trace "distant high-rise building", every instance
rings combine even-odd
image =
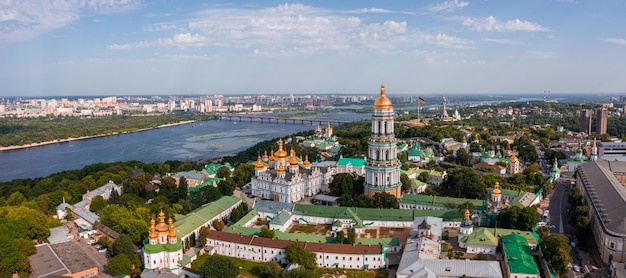
[[[582,133],[591,134],[592,130],[591,128],[592,118],[592,110],[584,109],[583,111],[581,108],[580,115],[580,132]]]
[[[606,134],[607,132],[608,113],[608,109],[604,108],[599,108],[597,111],[597,118],[596,133],[599,134]]]

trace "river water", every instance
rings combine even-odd
[[[23,149],[4,151],[0,151],[0,181],[8,181],[13,179],[42,177],[66,170],[80,169],[87,165],[100,162],[105,163],[119,161],[137,160],[145,162],[154,162],[170,160],[193,161],[237,153],[262,141],[302,131],[315,129],[316,125],[284,124],[237,121],[214,120],[131,133],[41,146]],[[344,112],[319,114],[308,118],[315,119],[358,120],[370,119],[372,115]]]

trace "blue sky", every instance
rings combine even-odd
[[[545,89],[555,93],[618,93],[626,91],[626,1],[577,1],[555,0],[500,1],[488,0],[408,1],[300,1],[296,2],[248,1],[217,2],[213,1],[114,0],[0,0],[0,96],[183,94],[255,94],[376,93],[382,79],[389,94],[411,94],[426,95],[471,93],[508,94],[542,93]]]

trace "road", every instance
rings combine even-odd
[[[556,227],[550,231],[556,233],[563,234],[568,236],[572,234],[572,228],[569,226],[567,217],[569,186],[567,183],[563,182],[559,179],[557,181],[552,194],[550,197],[550,201],[549,205],[550,213],[549,218],[547,222],[549,222]]]

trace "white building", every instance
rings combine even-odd
[[[210,254],[216,254],[248,260],[262,262],[271,261],[275,261],[283,264],[287,263],[285,257],[285,249],[289,246],[295,244],[299,244],[307,250],[315,254],[317,265],[320,267],[332,267],[356,269],[377,269],[385,267],[386,263],[385,260],[386,254],[381,245],[365,245],[333,244],[310,242],[301,242],[277,239],[264,238],[255,236],[240,235],[217,231],[212,231],[207,238],[207,248]]]
[[[165,215],[162,210],[158,215],[159,221],[157,225],[153,217],[150,221],[149,236],[142,250],[145,269],[166,269],[176,273],[180,268],[179,263],[183,258],[183,246],[181,241],[177,236],[172,218],[169,218],[167,225],[165,222]]]
[[[301,200],[306,196],[312,196],[321,192],[323,188],[327,187],[332,177],[330,169],[323,167],[318,167],[312,166],[308,159],[308,154],[303,162],[300,162],[292,148],[289,157],[283,147],[283,141],[279,138],[278,145],[278,150],[269,157],[267,163],[263,162],[260,154],[255,165],[255,175],[251,181],[251,187],[252,195],[266,199],[270,199],[275,201],[291,203]]]

